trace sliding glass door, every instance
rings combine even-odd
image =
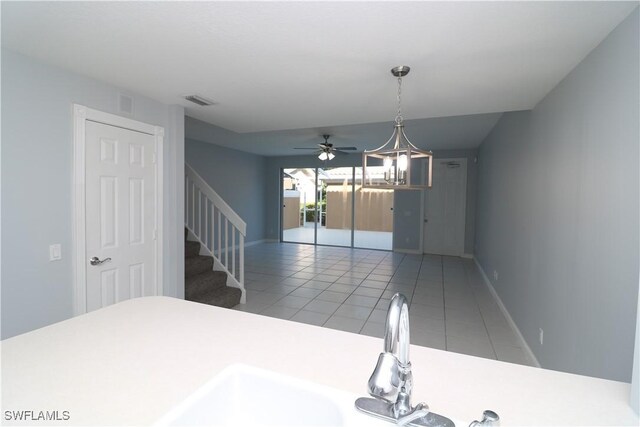
[[[367,188],[362,188],[362,179],[363,173],[361,167],[355,167],[355,199],[354,208],[355,216],[354,239],[354,247],[392,250],[393,226],[393,216],[394,190],[387,189]],[[375,176],[375,172],[379,172],[380,178],[384,180],[384,169],[382,166],[378,167],[369,166],[367,169],[370,175]],[[374,170],[379,167],[379,171]]]
[[[344,167],[342,168],[318,168],[318,193],[320,197],[318,204],[321,220],[317,228],[317,244],[352,247],[352,209],[353,167]]]
[[[338,168],[288,168],[282,170],[281,236],[283,242],[307,243],[323,245],[392,250],[393,217],[393,190],[369,189],[362,189],[362,167],[340,167]]]
[[[316,203],[317,198],[316,187],[316,172],[315,168],[294,168],[290,169],[284,169],[282,175],[282,240],[287,242],[306,243],[315,243]]]

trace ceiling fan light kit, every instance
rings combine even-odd
[[[322,151],[318,156],[319,159],[323,161],[332,160],[335,156],[334,154],[329,151]]]
[[[432,174],[433,152],[420,149],[413,145],[405,134],[403,119],[401,112],[401,90],[402,78],[410,72],[410,66],[397,66],[390,71],[398,79],[398,91],[397,95],[398,107],[393,133],[386,143],[377,149],[363,152],[363,188],[373,188],[407,190],[420,190],[432,187]],[[428,164],[424,182],[412,182],[411,166],[414,159],[426,158]],[[383,173],[380,173],[380,166],[382,166]]]
[[[327,161],[331,160],[335,157],[335,153],[342,154],[348,154],[344,151],[352,151],[358,149],[355,147],[335,147],[330,142],[329,144],[328,139],[332,136],[328,134],[321,135],[324,139],[324,143],[318,144],[319,149],[315,148],[303,147],[295,147],[295,149],[309,150],[307,149],[317,150],[318,158],[323,161]]]
[[[335,156],[333,153],[334,149],[332,144],[328,143],[328,140],[330,136],[331,135],[325,134],[323,135],[322,135],[325,141],[324,143],[320,144],[319,145],[321,150],[318,156],[319,160],[325,161],[332,160]]]

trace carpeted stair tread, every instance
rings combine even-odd
[[[185,279],[185,296],[192,297],[205,292],[211,289],[221,288],[226,286],[227,278],[227,273],[220,271],[208,271],[192,276]]]
[[[212,305],[228,308],[231,308],[239,304],[241,295],[241,289],[226,286],[222,288],[212,289],[202,294],[190,298],[186,297],[187,300]]]
[[[242,292],[240,289],[226,286],[227,277],[227,273],[213,270],[214,262],[212,256],[199,256],[201,246],[199,242],[187,240],[189,232],[185,227],[185,299],[191,301],[228,308],[231,308],[240,303]]]
[[[199,242],[189,241],[185,241],[185,257],[188,258],[192,257],[199,256],[200,248],[201,246]]]
[[[185,278],[197,275],[206,271],[213,271],[213,258],[209,256],[196,256],[194,257],[185,258]]]

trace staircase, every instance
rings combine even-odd
[[[246,234],[246,224],[239,216],[189,165],[185,163],[185,299],[192,301],[229,308],[247,301],[244,286],[244,241]]]
[[[228,275],[226,272],[213,270],[214,262],[213,257],[200,255],[201,247],[200,242],[187,240],[189,230],[185,229],[185,299],[191,301],[228,308],[234,307],[241,302],[242,292],[239,288],[230,287],[226,285]]]

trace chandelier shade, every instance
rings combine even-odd
[[[420,190],[432,187],[432,174],[433,152],[420,149],[411,143],[404,131],[404,122],[401,112],[401,89],[402,77],[407,75],[410,69],[407,65],[392,68],[391,73],[398,78],[398,110],[392,135],[385,144],[376,149],[363,151],[363,188],[373,188],[407,190]],[[412,166],[421,169],[426,168],[424,178],[418,174],[412,173]],[[424,165],[414,161],[418,159],[425,159]]]

